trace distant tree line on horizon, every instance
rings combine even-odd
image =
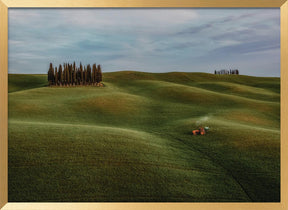
[[[58,70],[56,66],[54,69],[52,62],[49,67],[48,74],[48,78],[49,86],[72,86],[83,85],[88,86],[86,85],[99,86],[104,86],[101,84],[102,78],[102,74],[101,65],[95,65],[97,64],[93,64],[92,68],[90,64],[87,64],[89,65],[83,67],[83,66],[80,61],[80,65],[78,68],[75,63],[75,61],[73,64],[67,63],[63,63],[63,69],[61,63],[58,68]]]
[[[215,69],[214,74],[227,74],[225,75],[229,74],[227,75],[232,74],[239,75],[239,70],[237,69],[233,69],[235,70],[230,69],[230,71],[228,70],[223,69],[218,71],[216,70]]]

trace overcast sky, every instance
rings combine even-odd
[[[154,72],[169,72],[173,71],[188,72],[202,72],[213,73],[215,69],[226,69],[235,68],[239,69],[241,74],[257,76],[280,76],[280,9],[275,9],[9,9],[9,73],[28,73],[38,74],[47,73],[50,62],[57,65],[67,62],[80,61],[84,64],[93,63],[101,64],[104,72],[127,70]]]

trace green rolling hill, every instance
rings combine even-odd
[[[47,75],[9,75],[9,135],[8,139],[9,167],[9,202],[22,201],[92,201],[157,201],[214,202],[280,202],[280,78],[255,77],[236,75],[217,75],[201,73],[150,73],[127,71],[104,73],[103,78],[105,87],[47,87]],[[192,136],[192,130],[200,126],[209,126],[210,130],[206,136]]]

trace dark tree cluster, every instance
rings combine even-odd
[[[223,69],[218,71],[216,70],[215,69],[214,74],[227,74],[225,75],[229,74],[227,75],[231,74],[234,74],[239,75],[239,70],[237,69],[233,69],[235,70],[230,69],[230,71],[228,70]]]
[[[49,67],[48,74],[48,81],[50,86],[72,86],[83,85],[102,86],[102,72],[101,67],[102,66],[94,64],[93,64],[92,68],[90,64],[87,64],[89,65],[82,67],[84,66],[80,63],[79,67],[76,66],[75,61],[73,64],[65,63],[63,64],[63,68],[61,64],[60,64],[57,70],[57,67],[54,68],[52,63],[51,62]]]

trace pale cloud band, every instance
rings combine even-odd
[[[103,65],[104,72],[113,71],[130,70],[152,72],[169,72],[173,71],[192,72],[203,72],[212,73],[214,69],[231,68],[238,68],[242,74],[258,76],[280,76],[280,9],[9,9],[9,73],[30,73],[37,74],[46,73],[50,62],[57,64],[65,62],[99,63]]]

